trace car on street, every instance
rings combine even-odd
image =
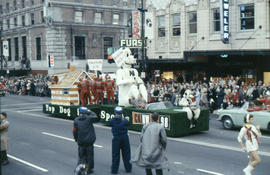
[[[5,90],[1,89],[0,90],[0,96],[5,96]]]
[[[229,109],[221,109],[217,111],[218,119],[216,119],[223,123],[222,124],[225,130],[226,129],[231,129],[239,127],[242,127],[244,124],[244,116],[247,114],[252,114],[254,117],[254,125],[260,125],[260,129],[270,132],[270,111],[268,107],[263,104],[262,104],[257,101],[247,101],[240,107],[236,107]]]

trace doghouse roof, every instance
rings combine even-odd
[[[91,80],[92,79],[88,73],[82,70],[74,70],[72,71],[66,72],[54,74],[53,76],[57,76],[58,78],[58,83],[56,84],[50,84],[49,88],[65,88],[74,87],[72,86],[77,85],[76,82],[79,82],[79,78],[82,77],[88,76]]]

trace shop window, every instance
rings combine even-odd
[[[79,59],[85,59],[85,37],[79,36],[75,36],[75,57],[77,57]]]
[[[42,38],[38,37],[36,39],[36,58],[37,60],[41,60],[41,39]]]
[[[15,61],[18,61],[19,59],[19,44],[18,37],[16,37],[15,39],[14,37],[15,51]]]
[[[9,54],[8,61],[11,61],[12,56],[11,53],[12,55],[11,48],[12,50],[11,45],[11,39],[6,39],[8,40]]]
[[[241,5],[240,8],[240,28],[241,30],[245,30],[254,29],[254,20],[255,22],[254,15],[254,4],[249,4],[251,5]]]
[[[31,13],[31,24],[34,25],[35,23],[34,17],[34,13]]]
[[[217,32],[220,31],[220,9],[218,8],[214,8],[216,9],[212,9],[213,21],[213,32]]]
[[[189,12],[188,15],[189,21],[188,19],[189,23],[189,33],[192,34],[197,33],[197,12]]]
[[[165,16],[159,16],[158,19],[158,37],[165,37],[166,33],[165,32]]]
[[[113,38],[111,37],[104,37],[104,42],[103,40],[104,46],[104,59],[108,59],[108,54],[107,49],[111,47],[113,47]]]
[[[96,12],[95,15],[95,24],[102,24],[102,13],[98,12]]]
[[[173,23],[172,29],[173,31],[173,36],[180,36],[181,34],[181,27],[180,18],[180,14],[174,14],[172,15]]]
[[[75,11],[75,20],[74,18],[75,23],[82,23],[83,21],[83,12],[81,11]]]
[[[22,39],[22,51],[23,51],[22,55],[22,59],[25,60],[26,60],[27,56],[27,43],[26,36],[23,36]]]
[[[113,19],[112,24],[115,25],[119,25],[119,21],[120,15],[118,14],[113,14]]]

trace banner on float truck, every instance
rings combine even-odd
[[[140,13],[137,9],[137,11],[132,11],[132,35],[134,39],[140,39],[141,37],[141,18]]]
[[[54,67],[54,58],[53,54],[48,53],[47,56],[48,67]]]
[[[103,61],[103,59],[88,59],[87,62],[90,70],[93,71],[91,70],[98,71],[102,71]]]
[[[3,43],[3,56],[8,57],[9,55],[9,42],[6,40],[4,40]]]
[[[220,17],[222,22],[221,23],[222,34],[222,38],[221,38],[224,44],[229,44],[229,0],[220,0],[221,5],[220,12]]]
[[[153,39],[153,13],[149,8],[148,12],[145,12],[145,37],[147,37],[149,39]]]

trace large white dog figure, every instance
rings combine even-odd
[[[135,61],[133,54],[132,56],[129,48],[121,48],[115,52],[112,56],[116,63],[118,67],[122,67],[116,71],[116,85],[117,85],[119,89],[118,100],[119,100],[118,105],[121,106],[131,106],[130,102],[128,101],[132,98],[138,99],[140,93],[141,95],[143,100],[147,101],[147,91],[143,81],[138,75],[138,73],[136,69],[132,68],[132,65],[136,63],[136,59]]]
[[[190,128],[194,128],[196,123],[197,123],[197,119],[199,118],[200,113],[200,109],[198,108],[196,108],[196,102],[192,102],[193,95],[192,94],[191,90],[187,89],[184,94],[182,99],[180,100],[179,105],[182,106],[183,106],[183,111],[187,112],[187,116],[190,121]]]

